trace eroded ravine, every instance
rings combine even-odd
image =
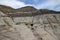
[[[11,17],[13,16],[9,17],[10,16],[6,15],[2,12],[0,12],[1,13],[0,18],[0,40],[60,40],[60,14],[55,14],[57,13],[53,14],[49,14],[51,13],[47,14],[49,13],[45,14],[38,15],[32,16],[34,15],[30,16],[27,16],[23,17],[25,16],[17,17]],[[3,15],[3,16],[2,17],[2,15]],[[4,18],[4,16],[5,16],[5,17]],[[13,19],[12,20],[12,18],[13,18]]]

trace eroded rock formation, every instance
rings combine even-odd
[[[38,10],[31,12],[21,12],[11,13],[13,12],[9,13],[11,12],[7,13],[9,12],[4,13],[1,9],[0,11],[0,40],[60,40],[60,12],[51,11],[45,10],[47,11],[40,10],[36,11]]]

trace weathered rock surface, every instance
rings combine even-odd
[[[11,13],[13,14],[6,14],[2,11],[0,11],[0,40],[60,40],[60,13],[58,12],[52,12],[48,11],[50,12],[47,11],[43,12],[45,11],[41,12],[43,11],[38,11],[30,14],[33,14],[29,16],[30,15],[25,14],[24,17],[21,13],[21,16],[19,13],[19,17],[15,12],[15,14]],[[24,15],[24,12],[23,13]],[[9,17],[9,15],[10,15],[10,16]],[[15,15],[17,16],[14,16]]]

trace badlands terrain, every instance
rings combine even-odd
[[[18,9],[14,9],[10,7],[2,5],[0,5],[0,40],[60,40],[60,12],[59,11],[55,11],[46,9],[42,9],[38,10],[33,7],[29,6],[23,7]]]

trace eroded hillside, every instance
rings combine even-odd
[[[60,40],[60,12],[52,11],[51,10],[46,10],[46,9],[44,10],[44,9],[43,10],[34,10],[32,13],[31,11],[23,11],[23,8],[22,11],[19,12],[17,10],[16,12],[6,12],[5,14],[3,10],[0,10],[0,40]],[[26,7],[25,7],[24,10]],[[21,10],[21,9],[18,9]],[[23,11],[23,12],[22,11]]]

